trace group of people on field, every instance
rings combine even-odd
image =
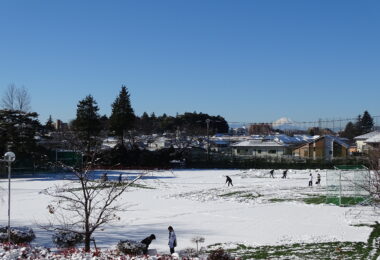
[[[233,186],[232,181],[232,179],[228,176],[226,176],[226,180],[225,184],[227,184],[229,188],[229,186]],[[309,178],[308,186],[311,187],[313,186],[313,177],[312,173],[310,173]],[[320,173],[317,173],[317,180],[315,184],[318,185],[320,185],[321,180],[321,176]],[[287,177],[287,175],[288,169],[285,169],[282,174],[282,177],[280,178],[286,179]],[[269,173],[271,178],[275,178],[274,175],[274,169],[273,169],[269,171]]]
[[[168,227],[169,235],[169,239],[168,243],[170,251],[171,255],[172,254],[175,252],[175,248],[177,245],[176,235],[172,226],[170,226]],[[152,234],[151,235],[147,237],[140,242],[141,243],[145,245],[145,247],[143,251],[144,254],[147,254],[148,252],[149,245],[153,242],[152,241],[156,239],[156,235]]]
[[[312,173],[310,173],[309,178],[308,186],[311,187],[312,187],[313,183],[313,177]],[[317,173],[317,180],[315,184],[318,185],[320,185],[321,179],[321,177],[320,173]],[[287,175],[288,169],[287,169],[283,171],[283,174],[281,178],[287,179]],[[269,173],[271,178],[274,178],[274,171],[276,170],[272,169]]]

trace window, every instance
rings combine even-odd
[[[278,152],[275,150],[269,150],[268,153],[271,154],[276,154]]]
[[[261,150],[257,150],[257,153],[261,154]]]

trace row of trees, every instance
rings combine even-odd
[[[345,137],[351,140],[355,137],[358,136],[371,132],[374,128],[374,121],[372,117],[369,113],[368,111],[364,111],[363,115],[359,115],[356,120],[355,122],[348,122],[344,130],[341,134],[342,137]]]
[[[175,117],[164,114],[158,117],[153,113],[149,116],[146,112],[140,117],[136,116],[130,102],[130,96],[126,87],[122,86],[120,93],[112,104],[112,112],[110,117],[102,116],[98,113],[99,109],[95,100],[90,94],[77,104],[77,111],[76,118],[72,123],[72,129],[77,132],[80,138],[89,152],[90,148],[94,146],[98,136],[103,131],[118,137],[122,145],[124,145],[124,138],[136,131],[140,134],[147,134],[182,131],[189,135],[202,135],[228,132],[228,124],[224,118],[220,116],[211,116],[207,114],[199,113],[187,113],[180,115],[177,114]],[[49,118],[46,128],[53,122]]]
[[[156,117],[154,113],[149,116],[146,112],[140,117],[136,116],[130,102],[130,96],[126,86],[122,86],[120,92],[112,104],[112,112],[110,117],[100,115],[96,100],[90,95],[79,101],[77,106],[76,117],[70,124],[70,130],[63,134],[51,136],[46,134],[55,130],[51,115],[45,124],[41,125],[38,119],[38,113],[30,112],[30,96],[24,87],[19,88],[12,84],[7,89],[2,99],[2,110],[0,110],[0,152],[4,153],[10,149],[18,154],[17,165],[24,167],[39,164],[47,160],[48,149],[67,149],[82,150],[89,154],[99,145],[102,138],[111,135],[119,138],[121,146],[124,146],[124,139],[135,135],[170,132],[179,134],[194,135],[202,135],[228,132],[228,124],[222,116],[212,116],[202,113],[185,113],[181,115],[171,116],[164,115]],[[38,146],[36,137],[43,140],[49,140],[49,138],[55,138],[43,146]],[[118,151],[125,151],[125,149],[118,149]]]

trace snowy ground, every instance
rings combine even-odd
[[[206,238],[203,246],[218,243],[241,243],[252,246],[261,245],[274,245],[298,242],[359,241],[366,241],[372,228],[352,225],[362,223],[371,223],[380,217],[369,207],[338,207],[334,205],[314,205],[306,204],[298,199],[325,193],[325,171],[321,170],[322,182],[321,186],[307,187],[309,173],[312,172],[315,180],[316,170],[289,170],[287,179],[281,179],[281,170],[275,170],[275,179],[269,178],[268,170],[180,170],[176,171],[157,171],[151,173],[138,182],[154,189],[131,188],[123,197],[121,201],[127,211],[120,213],[121,221],[105,227],[94,235],[98,246],[105,248],[113,248],[119,240],[128,239],[140,240],[153,233],[158,237],[149,248],[156,248],[158,252],[167,253],[167,228],[170,224],[176,231],[178,242],[178,250],[195,246],[191,241],[192,237],[199,236]],[[28,178],[17,178],[12,180],[12,202],[11,213],[13,226],[31,226],[35,231],[37,237],[34,244],[52,247],[51,234],[38,228],[38,224],[46,224],[49,214],[47,208],[50,198],[39,193],[43,189],[64,182],[62,175],[58,178],[53,175],[36,176]],[[7,180],[1,180],[0,224],[7,225]],[[225,175],[232,177],[234,186],[228,188],[225,184]],[[123,177],[130,178],[137,175],[140,171],[125,171]],[[114,171],[107,175],[116,179],[120,172]]]

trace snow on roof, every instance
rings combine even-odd
[[[224,140],[214,140],[210,141],[218,145],[227,145],[231,142]]]
[[[293,144],[304,143],[312,141],[319,137],[319,136],[302,135],[298,135],[290,136],[283,134],[279,134],[277,135],[269,135],[264,138],[266,140],[271,140],[287,144]]]
[[[374,136],[380,134],[380,131],[374,131],[369,133],[368,133],[358,136],[353,139],[357,140],[365,140]]]
[[[335,142],[347,148],[351,147],[350,146],[350,145],[343,141],[343,140],[336,136],[333,136],[329,135],[328,137],[332,138],[334,141]]]
[[[320,139],[324,138],[332,140],[337,143],[344,147],[348,148],[351,146],[345,142],[345,141],[340,138],[336,136],[329,135],[325,135],[323,136],[314,136],[312,137],[314,138],[307,142],[309,144],[314,142]],[[306,144],[301,144],[301,145],[297,147],[301,147],[305,145]]]
[[[243,141],[232,145],[230,146],[237,147],[284,147],[288,145],[274,141],[268,141],[250,140],[246,140],[248,141]]]
[[[364,142],[368,143],[380,143],[380,132],[377,132],[379,133],[369,138]]]

